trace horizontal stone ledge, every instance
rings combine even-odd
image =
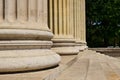
[[[4,51],[0,51],[0,73],[9,72],[13,72],[24,71],[35,70],[39,69],[43,69],[51,67],[58,65],[61,59],[59,55],[55,53],[50,50],[45,49],[41,50],[40,49],[38,50],[12,50]]]
[[[50,49],[53,44],[51,41],[47,41],[35,40],[12,40],[8,41],[9,40],[5,41],[0,41],[0,50],[4,50],[17,49]]]
[[[88,46],[86,45],[80,46],[76,45],[78,46],[74,46],[81,51],[86,50],[84,49],[88,49]]]
[[[54,47],[56,48],[52,48],[52,50],[59,54],[64,55],[77,55],[79,53],[79,49],[78,49],[74,47]]]
[[[55,43],[54,42],[53,47],[72,47],[70,46],[74,47],[75,45],[75,43]]]
[[[69,39],[65,38],[54,38],[51,40],[55,43],[75,43],[75,39],[67,38]]]
[[[76,41],[76,45],[80,45],[78,44],[82,45],[86,45],[88,43],[84,41]]]
[[[31,21],[23,22],[19,21],[21,22],[18,21],[20,20],[13,22],[9,22],[5,21],[1,22],[0,29],[24,29],[37,30],[41,30],[50,31],[47,24],[46,24],[42,22],[43,23],[37,22],[31,22],[33,21],[29,22]]]
[[[53,36],[53,34],[49,31],[40,30],[36,30],[22,29],[0,29],[0,40],[50,40]]]

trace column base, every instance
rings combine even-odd
[[[25,29],[0,29],[0,40],[52,40],[50,39],[54,36],[53,35],[50,31],[44,30],[39,30]]]
[[[1,49],[0,54],[0,73],[11,72],[28,71],[32,70],[43,69],[51,67],[58,65],[61,59],[60,56],[51,50],[50,50],[53,43],[52,42],[48,40],[49,41],[45,40],[44,41],[40,40],[7,40],[5,41],[0,41],[0,51]]]
[[[82,41],[76,41],[76,46],[74,46],[78,49],[80,50],[78,51],[82,51],[88,48],[88,45],[87,47],[86,42]]]
[[[79,50],[75,48],[75,43],[74,39],[53,39],[53,46],[52,50],[59,54],[64,55],[75,55],[79,53]]]
[[[61,59],[59,55],[54,52],[50,51],[52,50],[46,49],[34,49],[30,50],[12,50],[0,51],[0,73],[9,72],[13,72],[24,71],[35,70],[39,69],[43,69],[51,67],[58,65],[58,63],[59,63]]]
[[[56,48],[52,48],[52,50],[61,55],[76,55],[80,52],[79,51],[77,48],[73,47],[54,47]]]
[[[80,51],[86,50],[87,48],[87,46],[76,46],[74,47]]]
[[[19,50],[32,49],[50,49],[53,44],[51,41],[47,41],[37,40],[8,40],[4,41],[0,41],[0,50]]]

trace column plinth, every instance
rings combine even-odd
[[[89,47],[85,46],[88,44],[84,41],[79,41],[81,40],[77,41],[76,42],[76,46],[75,47],[81,51],[87,49]]]
[[[0,2],[0,6],[3,5],[4,7],[5,8],[0,7],[1,10],[0,11],[2,10],[4,14],[1,14],[0,17],[0,50],[3,50],[1,51],[0,52],[0,72],[13,72],[24,71],[42,69],[52,67],[58,65],[60,61],[60,56],[54,52],[50,49],[53,44],[51,40],[53,36],[53,33],[49,30],[48,26],[47,17],[47,0],[6,0],[2,0],[0,1],[5,1],[1,4]]]
[[[71,38],[70,39],[68,38],[56,38],[52,39],[52,40],[54,44],[53,45],[52,51],[53,50],[59,54],[63,55],[61,54],[65,55],[64,54],[68,55],[69,54],[74,55],[78,54],[79,50],[75,48],[75,40]]]

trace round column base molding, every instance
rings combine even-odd
[[[36,40],[8,40],[4,41],[0,41],[0,50],[17,50],[24,49],[22,50],[27,49],[50,49],[53,44],[52,41],[48,41]]]
[[[75,45],[75,40],[73,39],[64,39],[60,38],[62,39],[56,38],[51,40],[53,41],[53,47],[74,47]]]
[[[53,47],[74,47],[75,45],[75,43],[55,43],[54,42]]]
[[[71,38],[65,39],[67,38],[54,38],[51,40],[55,43],[75,43],[75,40]]]
[[[41,30],[37,30],[23,29],[0,29],[0,40],[52,40],[50,39],[54,36],[53,35],[50,31]]]
[[[50,51],[52,50],[44,49],[34,49],[32,50],[14,50],[0,51],[0,73],[10,72],[14,72],[27,71],[42,69],[48,68],[51,67],[58,65],[61,59],[59,55],[54,52]]]
[[[61,55],[76,55],[80,52],[79,51],[77,48],[73,47],[54,47],[56,48],[52,48],[52,50]]]
[[[76,45],[81,45],[82,46],[88,44],[84,41],[76,41]]]
[[[80,51],[82,51],[88,48],[89,47],[85,45],[83,46],[76,46],[74,47]]]

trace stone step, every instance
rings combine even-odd
[[[107,68],[104,70],[107,70],[111,72],[114,73],[114,77],[115,75],[120,78],[120,63],[118,59],[108,56],[100,56],[97,58],[101,59],[99,60],[101,64],[101,66],[102,64],[104,69],[106,65]],[[111,70],[112,71],[110,71],[110,70]]]
[[[90,62],[88,70],[87,76],[85,80],[107,80],[105,75],[104,74],[104,73],[100,64],[96,59],[90,59]]]
[[[70,65],[72,65],[76,62],[77,58],[77,55],[65,55],[63,56],[62,54],[62,59],[59,67],[56,69],[50,74],[46,77],[45,76],[44,80],[55,80],[62,72],[70,67],[72,66]]]
[[[118,59],[102,54],[96,52],[96,51],[87,50],[79,53],[77,61],[67,69],[60,74],[55,80],[120,80],[120,65],[119,65],[120,63]]]
[[[85,80],[86,75],[87,73],[89,62],[89,60],[87,59],[82,59],[78,60],[69,68],[63,72],[62,72],[60,76],[55,79],[57,80]]]
[[[103,62],[105,63],[101,63],[101,65],[104,71],[105,77],[106,75],[107,80],[120,80],[120,76],[117,74],[115,70],[111,68],[111,66],[107,63]]]

